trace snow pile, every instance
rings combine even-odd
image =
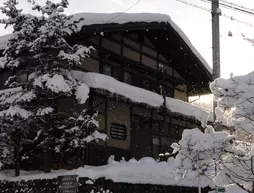
[[[77,24],[77,29],[66,29],[67,32],[72,33],[72,30],[76,32],[80,31],[82,28],[82,26],[86,26],[90,25],[99,24],[116,23],[121,24],[135,22],[143,22],[147,23],[154,22],[162,22],[169,23],[172,27],[179,35],[185,42],[187,45],[198,58],[210,73],[213,72],[211,68],[205,60],[192,44],[191,42],[182,30],[171,20],[170,16],[169,16],[165,14],[145,13],[124,13],[119,15],[119,13],[76,13],[78,14],[74,14],[71,20],[67,22],[67,24],[73,22],[73,21],[77,21],[81,18],[85,18],[81,22]],[[7,41],[14,35],[10,34],[9,34],[4,36],[0,36],[0,49],[5,49],[7,45]],[[60,54],[66,57],[68,56],[63,53]],[[113,20],[111,19],[114,18]]]
[[[80,177],[87,177],[93,180],[104,177],[107,179],[111,179],[115,182],[120,182],[136,184],[147,184],[168,185],[185,186],[194,187],[199,185],[199,179],[195,175],[195,173],[188,174],[186,178],[179,181],[175,181],[174,168],[174,159],[170,158],[167,162],[157,162],[152,158],[143,158],[138,161],[134,159],[129,160],[128,162],[123,160],[119,162],[115,161],[113,157],[110,157],[108,165],[95,167],[93,166],[87,166],[70,171],[63,170],[57,171],[53,171],[49,174],[44,174],[37,172],[32,173],[25,172],[21,172],[21,176],[15,178],[11,177],[13,175],[7,171],[0,172],[0,180],[10,180],[14,181],[21,180],[28,180],[45,178],[49,178],[51,179],[56,177],[59,175],[77,175]],[[201,180],[201,186],[204,187],[209,186],[214,187],[213,182],[209,179],[204,176]]]
[[[205,127],[208,120],[209,120],[210,112],[204,109],[193,105],[182,101],[180,100],[167,97],[166,100],[166,104],[167,108],[174,112],[194,117],[201,122],[202,127]]]

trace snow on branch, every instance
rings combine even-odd
[[[15,116],[20,117],[24,119],[28,119],[32,114],[32,112],[31,112],[19,107],[20,106],[11,106],[6,110],[4,110],[0,111],[0,117],[9,117],[14,118]]]
[[[216,79],[210,86],[211,90],[217,99],[218,108],[220,108],[222,112],[225,112],[222,116],[226,118],[229,124],[233,125],[236,130],[242,131],[246,132],[250,134],[254,134],[254,114],[253,110],[254,106],[254,71],[248,74],[243,76],[237,76],[233,77],[233,76],[229,79],[222,79],[224,78]]]
[[[65,51],[61,50],[59,53],[58,57],[63,60],[66,60],[70,62],[75,62],[73,63],[81,65],[81,60],[87,58],[88,58],[90,53],[95,50],[92,46],[88,47],[79,45],[80,46],[73,47],[74,51],[70,53],[66,53]]]

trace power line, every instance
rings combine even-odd
[[[226,0],[219,0],[222,2],[226,3],[230,5],[244,9],[251,12],[254,12],[254,9],[250,9],[244,6],[236,4]]]
[[[106,24],[110,22],[120,16],[128,11],[138,4],[141,0],[136,1],[133,5],[132,5],[124,11],[111,18],[111,19],[106,22]]]
[[[222,16],[231,20],[231,21],[235,21],[242,24],[247,25],[254,28],[254,25],[250,23],[240,20],[232,16],[226,15],[228,14],[221,13],[221,17]],[[177,1],[193,7],[206,11],[211,12],[211,10],[207,8],[203,7],[202,6],[191,3],[185,0],[175,0]]]
[[[254,12],[251,10],[246,10],[242,8],[242,7],[238,5],[234,5],[226,3],[221,3],[220,1],[219,5],[225,8],[235,11],[242,13],[251,15],[252,17],[254,14]],[[211,0],[200,0],[207,3],[211,3]]]
[[[181,3],[185,3],[184,4],[192,6],[196,8],[202,9],[202,10],[211,12],[211,10],[207,8],[203,7],[202,6],[191,3],[185,0],[175,0]]]

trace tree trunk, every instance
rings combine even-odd
[[[81,149],[82,153],[82,158],[81,163],[82,161],[81,166],[84,167],[85,165],[85,150],[86,152],[85,148],[83,148]]]
[[[254,182],[252,182],[252,189],[251,193],[254,193]]]
[[[44,152],[44,172],[46,173],[50,173],[51,171],[51,152],[49,147],[48,146],[47,148],[48,144],[45,149]]]
[[[81,154],[81,149],[82,148],[78,147],[77,152],[77,167],[80,167],[81,165],[81,159],[82,161]]]
[[[50,173],[51,171],[51,159],[50,142],[50,135],[49,131],[51,127],[51,119],[50,114],[49,114],[45,116],[45,120],[46,120],[48,124],[45,125],[45,131],[47,138],[45,139],[46,141],[44,149],[44,172],[46,173]]]
[[[85,148],[85,165],[89,165],[90,163],[90,145],[88,142]]]
[[[20,174],[20,146],[18,143],[17,146],[15,148],[15,176],[19,176]]]
[[[15,140],[16,145],[14,150],[15,162],[15,176],[19,176],[20,174],[20,150],[21,136],[19,131],[17,131],[15,135],[16,141]]]

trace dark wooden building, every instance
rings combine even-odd
[[[123,20],[117,19],[107,22],[105,18],[113,18],[115,14],[80,14],[76,17],[85,17],[84,22],[79,31],[68,38],[70,42],[80,43],[86,45],[91,45],[96,49],[78,70],[86,72],[93,72],[110,76],[115,79],[109,79],[114,82],[113,86],[118,84],[125,83],[134,88],[140,88],[142,93],[144,89],[150,92],[145,92],[147,97],[156,93],[161,97],[161,105],[156,105],[134,100],[123,94],[118,92],[116,88],[104,88],[94,85],[90,86],[91,90],[89,95],[90,97],[86,104],[78,107],[98,111],[99,129],[102,132],[107,133],[109,139],[106,143],[106,148],[102,145],[90,145],[90,153],[87,160],[87,164],[97,165],[105,163],[110,154],[115,154],[118,159],[124,157],[127,159],[132,157],[139,158],[146,156],[158,157],[160,153],[169,152],[171,143],[179,140],[183,129],[187,128],[200,127],[200,120],[183,111],[178,111],[169,107],[164,100],[168,97],[180,100],[186,102],[186,109],[191,108],[187,102],[189,96],[206,94],[209,93],[209,83],[212,79],[211,71],[207,64],[180,29],[172,22],[168,16],[153,14],[124,14],[120,16]],[[59,110],[71,109],[74,104],[65,101],[59,101]],[[2,73],[0,77],[0,89],[3,88],[3,84],[8,74]],[[90,19],[101,17],[101,21],[91,21]]]

